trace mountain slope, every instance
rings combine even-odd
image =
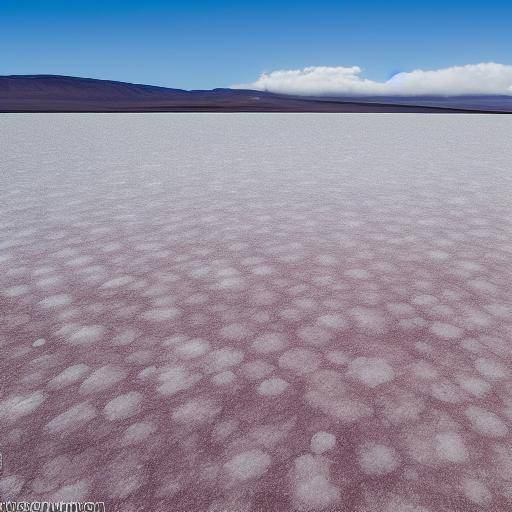
[[[445,112],[473,112],[477,111],[512,112],[512,98],[499,96],[485,97],[420,97],[416,98],[392,97],[325,98],[290,96],[258,91],[229,89],[197,90],[185,90],[97,79],[50,75],[12,75],[0,77],[0,112],[187,112],[192,111],[203,112],[424,112],[428,113]]]

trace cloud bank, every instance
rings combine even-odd
[[[454,95],[478,95],[497,94],[512,95],[512,66],[491,62],[458,66],[435,70],[418,70],[398,73],[384,83],[363,78],[361,67],[337,67],[317,66],[294,70],[278,70],[262,74],[255,82],[247,84],[238,84],[231,87],[241,89],[251,89],[285,94],[304,95],[328,95],[332,96],[343,95],[359,96],[376,95],[399,95],[404,96],[427,95],[449,96]]]

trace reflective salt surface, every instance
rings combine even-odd
[[[508,511],[512,509],[512,117],[436,115],[147,115],[5,115],[0,118],[0,310],[0,448],[3,454],[0,488],[2,500],[105,500],[109,511],[254,511],[333,510],[368,512]]]

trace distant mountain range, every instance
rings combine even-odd
[[[462,96],[442,97],[428,96],[406,97],[402,96],[352,97],[314,97],[294,96],[251,90],[225,89],[201,90],[183,90],[113,81],[54,75],[12,75],[0,77],[0,112],[214,112],[333,112],[375,113],[382,112],[441,113],[453,112],[466,113],[512,113],[512,96]]]

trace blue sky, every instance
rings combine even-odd
[[[214,88],[255,81],[261,72],[279,69],[297,69],[309,66],[360,66],[368,79],[383,81],[396,72],[419,68],[428,69],[490,61],[512,64],[512,2],[498,1],[373,1],[270,1],[242,2],[224,0],[212,1],[148,1],[0,0],[0,74],[50,73],[113,79],[183,88]]]

